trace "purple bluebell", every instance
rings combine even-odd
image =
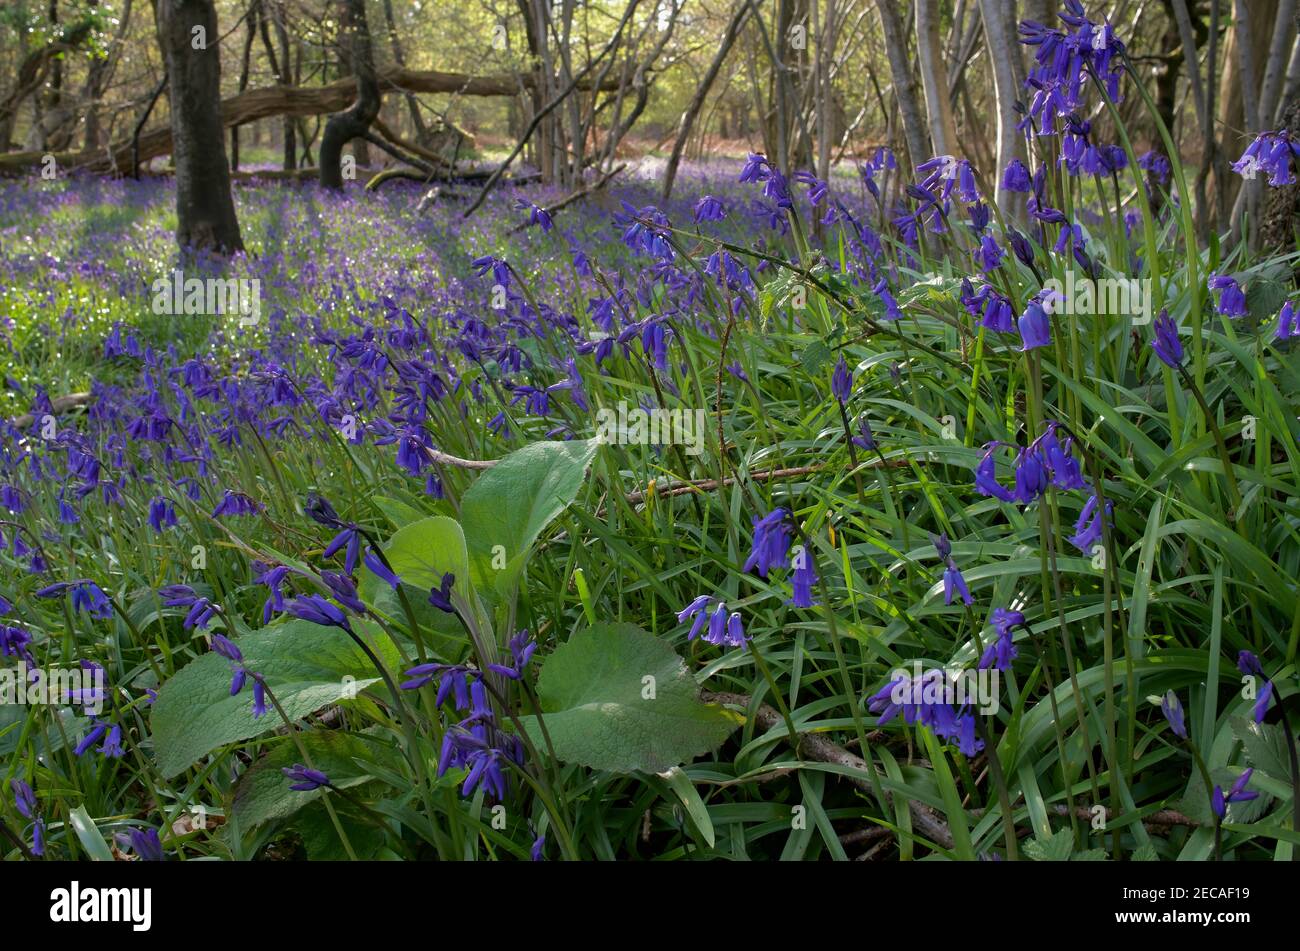
[[[510,665],[496,664],[487,664],[485,668],[514,680],[521,680],[525,669],[536,650],[537,644],[527,629],[523,629],[512,636],[507,646],[512,659]]]
[[[323,626],[337,627],[350,632],[351,627],[347,617],[340,608],[322,596],[314,594],[303,594],[286,601],[286,611],[293,617]]]
[[[1173,733],[1184,740],[1188,738],[1184,712],[1182,705],[1173,690],[1169,690],[1160,701],[1161,710]]]
[[[1050,312],[1041,293],[1029,301],[1016,323],[1022,342],[1022,350],[1026,351],[1047,346],[1051,344],[1051,325]]]
[[[1229,275],[1212,274],[1208,281],[1210,289],[1219,291],[1220,295],[1216,309],[1219,314],[1232,318],[1248,315],[1248,310],[1245,292],[1235,278]]]
[[[330,778],[323,772],[296,763],[291,767],[282,768],[282,773],[291,781],[290,790],[304,792],[332,786]]]
[[[1259,133],[1242,155],[1231,167],[1246,180],[1253,180],[1261,170],[1268,174],[1269,186],[1276,187],[1293,184],[1295,180],[1291,168],[1292,160],[1300,162],[1300,141],[1287,130],[1275,131],[1266,131]]]
[[[214,518],[226,516],[239,516],[255,514],[261,511],[262,505],[245,494],[232,490],[225,490],[223,497],[214,510],[212,514]]]
[[[162,862],[165,858],[161,842],[157,830],[151,827],[142,828],[133,826],[125,833],[120,833],[115,836],[115,840],[120,849],[133,851],[141,861]]]
[[[1285,340],[1300,337],[1300,321],[1295,312],[1295,307],[1293,301],[1286,301],[1279,312],[1278,323],[1274,338],[1276,340]]]
[[[446,613],[454,613],[455,609],[451,601],[451,590],[455,582],[455,575],[449,572],[442,575],[439,587],[431,588],[428,600],[431,605]]]
[[[149,511],[148,520],[150,525],[156,533],[162,533],[166,528],[177,525],[178,520],[173,505],[168,499],[160,496],[152,499],[149,505]]]
[[[1010,192],[1027,193],[1031,191],[1031,183],[1029,171],[1022,161],[1014,157],[1005,168],[1002,181],[1003,189]]]
[[[1259,793],[1247,790],[1247,786],[1253,773],[1253,767],[1243,771],[1234,782],[1226,794],[1220,785],[1215,785],[1212,797],[1212,809],[1220,821],[1226,817],[1227,805],[1231,803],[1255,800],[1259,797]]]
[[[1039,498],[1046,490],[1049,483],[1047,466],[1038,451],[1032,445],[1021,449],[1017,455],[1014,466],[1015,489],[1013,495],[1014,499],[1022,505],[1029,505]]]
[[[996,474],[996,451],[1002,444],[996,441],[986,444],[984,454],[977,466],[975,472],[974,488],[979,494],[992,497],[1004,502],[1010,502],[1015,500],[1015,496],[997,481]]]
[[[961,572],[950,558],[943,574],[944,601],[946,605],[950,606],[955,596],[959,597],[965,605],[970,606],[973,602],[966,582]]]
[[[1153,324],[1154,335],[1151,345],[1153,351],[1160,360],[1171,368],[1176,368],[1181,364],[1184,357],[1183,347],[1179,339],[1177,325],[1163,308]]]
[[[986,647],[978,664],[979,670],[994,667],[1003,672],[1009,671],[1012,662],[1018,655],[1018,650],[1014,645],[1014,628],[1025,625],[1026,619],[1022,612],[997,607],[992,613],[990,620],[996,635],[995,640]]]
[[[784,508],[778,507],[763,517],[753,519],[754,534],[752,551],[745,563],[742,570],[746,572],[754,571],[761,577],[766,579],[771,568],[786,566],[790,542],[790,529],[787,523],[787,512]]]
[[[849,400],[852,392],[853,382],[853,376],[842,354],[834,367],[831,385],[832,393],[841,404],[846,404]]]
[[[393,590],[397,590],[401,584],[401,578],[390,569],[372,547],[367,547],[363,560],[367,568],[377,577],[390,586]]]
[[[816,605],[812,593],[812,589],[819,579],[815,569],[815,560],[811,553],[805,545],[800,545],[792,560],[794,569],[792,579],[793,596],[789,601],[795,608],[810,608]]]
[[[694,220],[697,224],[707,221],[722,221],[726,215],[726,211],[720,199],[707,195],[700,198],[694,206]]]

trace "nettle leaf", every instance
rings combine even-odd
[[[460,522],[468,548],[469,574],[480,596],[493,603],[510,599],[532,546],[543,530],[573,501],[584,481],[585,472],[597,449],[597,440],[580,441],[547,441],[530,444],[505,456],[498,464],[480,475],[461,500]]]
[[[1072,832],[1067,829],[1062,829],[1047,837],[1039,835],[1025,843],[1024,851],[1033,861],[1069,861],[1074,848],[1074,838]]]
[[[827,345],[820,340],[815,340],[800,353],[800,362],[803,369],[809,376],[814,376],[825,366],[833,360],[834,355]]]
[[[698,685],[671,645],[631,624],[601,624],[574,635],[545,660],[537,683],[546,728],[558,759],[612,772],[662,772],[718,747],[745,718],[721,706],[701,703]],[[534,716],[520,718],[530,738],[542,750],[546,742]]]
[[[231,805],[232,815],[250,827],[290,816],[323,795],[323,790],[297,791],[290,789],[291,782],[281,769],[305,762],[296,742],[285,740],[243,774],[236,785]],[[376,743],[361,736],[333,730],[304,732],[300,736],[315,768],[327,775],[336,788],[346,789],[366,783],[374,778],[363,764],[380,750]]]
[[[1279,724],[1261,724],[1239,716],[1232,716],[1230,722],[1233,734],[1243,745],[1249,764],[1264,774],[1289,785],[1291,777],[1285,732]]]
[[[1266,320],[1276,315],[1287,298],[1287,289],[1285,285],[1271,278],[1264,278],[1251,283],[1246,292],[1246,300],[1248,312],[1251,318],[1260,321]]]
[[[238,696],[230,696],[231,669],[227,660],[214,653],[207,653],[190,662],[160,688],[152,709],[151,726],[159,771],[165,779],[174,776],[219,747],[260,735],[283,725],[273,708],[262,718],[252,716],[252,680]],[[236,639],[248,669],[261,674],[290,719],[297,720],[332,703],[355,698],[359,692],[381,680],[364,653],[343,630],[300,620],[291,620]],[[400,668],[400,658],[389,639],[376,636],[377,627],[365,622],[354,622],[354,628],[391,672]]]

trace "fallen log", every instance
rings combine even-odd
[[[88,392],[78,392],[54,397],[51,401],[53,413],[62,413],[74,408],[87,404],[92,400],[92,394]],[[11,420],[11,425],[20,430],[30,427],[37,417],[32,413],[27,413]]]
[[[222,100],[221,109],[223,126],[228,128],[276,116],[312,116],[341,112],[351,104],[356,94],[355,79],[349,78],[318,87],[271,86],[251,89]],[[480,76],[434,71],[391,68],[379,69],[378,80],[381,96],[390,93],[450,93],[465,96],[512,96],[531,86],[535,79],[530,75],[503,74]],[[46,154],[53,154],[60,170],[81,169],[103,173],[129,174],[133,157],[132,142],[127,140],[101,150],[54,153],[29,151],[0,155],[0,175],[17,175],[41,164]],[[139,137],[138,159],[143,162],[172,151],[170,124],[144,130]],[[608,79],[600,88],[615,89],[617,83]]]

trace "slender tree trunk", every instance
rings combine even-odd
[[[247,88],[249,80],[251,52],[257,35],[260,10],[260,0],[251,0],[245,14],[246,35],[242,50],[241,65],[237,91],[242,92]],[[239,125],[230,128],[230,163],[232,170],[238,170],[240,162],[240,134]]]
[[[323,133],[319,151],[319,182],[324,187],[338,190],[343,188],[341,160],[343,147],[355,138],[367,136],[371,125],[378,114],[381,103],[375,72],[369,31],[364,0],[343,0],[343,23],[351,38],[351,65],[357,80],[357,99],[346,111],[330,116]]]
[[[677,137],[666,166],[661,198],[666,202],[671,194],[680,160],[692,128],[717,77],[750,11],[745,0],[739,0],[717,51],[680,121]]]
[[[910,163],[913,168],[931,157],[924,119],[921,112],[908,56],[906,36],[896,3],[892,0],[877,0],[876,5],[881,17],[892,80]]]
[[[1014,193],[1005,192],[1002,186],[1002,173],[1013,158],[1023,157],[1022,138],[1016,127],[1019,118],[1014,106],[1019,93],[1012,62],[1017,54],[1013,38],[1008,34],[1006,21],[1002,14],[1000,0],[980,0],[980,14],[984,23],[984,34],[994,80],[997,146],[996,167],[989,176],[995,182],[995,201],[1004,214],[1011,215]]]
[[[178,242],[183,249],[198,248],[227,253],[242,250],[243,246],[232,198],[220,110],[220,69],[217,18],[213,0],[156,0],[157,34],[168,72],[173,149],[177,192]]]
[[[957,138],[954,119],[948,93],[949,87],[946,70],[943,63],[938,14],[933,0],[914,0],[919,66],[927,110],[930,135],[935,154],[955,154],[957,150]]]

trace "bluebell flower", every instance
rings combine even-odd
[[[1022,341],[1022,350],[1026,351],[1051,345],[1051,323],[1049,305],[1041,292],[1028,302],[1024,311],[1018,319],[1017,325]]]
[[[522,679],[524,669],[528,664],[536,650],[537,644],[527,629],[523,629],[512,636],[508,644],[508,649],[511,655],[511,664],[507,665],[497,664],[486,664],[487,669],[514,680]]]
[[[1171,729],[1175,735],[1183,739],[1188,738],[1184,712],[1181,703],[1173,690],[1169,690],[1161,700],[1160,704],[1161,710]]]
[[[346,631],[351,631],[351,626],[345,614],[335,605],[324,597],[314,594],[302,594],[286,602],[286,611],[294,617],[323,626],[338,627]]]
[[[343,523],[334,508],[326,498],[315,492],[308,492],[304,507],[305,514],[314,521],[324,526],[334,528],[342,527]]]
[[[1253,180],[1260,171],[1267,172],[1270,187],[1278,187],[1294,183],[1295,179],[1291,170],[1291,160],[1300,161],[1300,142],[1287,130],[1277,131],[1266,131],[1259,133],[1242,155],[1231,167],[1246,180]]]
[[[1027,193],[1031,190],[1030,174],[1027,168],[1019,158],[1013,158],[1005,168],[1002,181],[1003,189],[1010,192]]]
[[[1279,314],[1278,323],[1275,333],[1275,340],[1285,340],[1300,337],[1300,322],[1297,318],[1293,301],[1287,301],[1282,307]]]
[[[1253,710],[1253,716],[1256,723],[1262,723],[1265,717],[1274,693],[1274,684],[1271,679],[1266,681],[1263,687],[1259,690]]]
[[[970,606],[973,601],[964,578],[954,562],[950,558],[943,574],[944,599],[945,605],[951,606],[954,596],[959,596],[965,605]]]
[[[813,556],[806,546],[801,545],[793,560],[794,570],[792,580],[793,596],[789,601],[795,608],[810,608],[815,606],[812,593],[812,589],[818,580]]]
[[[30,832],[32,840],[31,853],[38,857],[43,857],[45,850],[45,823],[38,810],[38,804],[34,791],[30,785],[22,780],[15,778],[10,780],[10,786],[15,799],[15,805],[19,814],[31,823],[24,832]]]
[[[1018,651],[1013,642],[1015,627],[1025,626],[1025,615],[1018,611],[998,608],[993,611],[990,619],[996,635],[995,640],[986,647],[978,663],[979,670],[994,667],[1000,671],[1005,672],[1009,670],[1012,662],[1018,655]]]
[[[169,500],[163,497],[155,497],[150,501],[148,520],[150,525],[156,533],[162,533],[166,528],[177,525],[178,520],[173,505]]]
[[[550,214],[543,208],[523,199],[516,199],[516,207],[521,210],[525,210],[529,212],[528,226],[540,225],[544,233],[552,231],[553,222]]]
[[[344,563],[345,571],[350,574],[355,570],[360,551],[361,537],[359,528],[354,525],[347,525],[335,537],[323,551],[322,558],[331,558],[341,550],[346,549]]]
[[[1056,437],[1057,423],[1049,423],[1045,432],[1035,443],[1050,472],[1052,484],[1059,489],[1068,490],[1082,489],[1086,487],[1079,464],[1072,452],[1073,438],[1068,436],[1063,445]]]
[[[1090,553],[1095,545],[1103,538],[1103,515],[1108,521],[1113,507],[1108,499],[1103,507],[1098,505],[1098,500],[1095,493],[1089,497],[1075,523],[1075,531],[1068,541],[1085,554]]]
[[[1253,766],[1241,773],[1231,787],[1229,791],[1225,794],[1221,786],[1215,785],[1212,797],[1212,807],[1215,814],[1220,820],[1225,819],[1227,803],[1242,802],[1258,799],[1259,793],[1247,790],[1247,786],[1253,773]]]
[[[769,570],[774,567],[785,567],[790,543],[790,530],[786,521],[788,512],[783,508],[779,507],[762,517],[753,519],[754,534],[752,551],[742,570],[746,572],[753,570],[761,577],[767,578]]]
[[[700,198],[694,206],[694,220],[697,224],[707,221],[721,221],[726,217],[726,211],[720,199],[707,195]]]
[[[1237,281],[1229,275],[1212,274],[1208,281],[1208,286],[1213,290],[1218,290],[1220,295],[1216,310],[1219,314],[1232,318],[1246,316],[1248,311],[1245,292]]]
[[[947,561],[950,558],[952,550],[951,543],[945,531],[939,534],[930,534],[930,540],[941,560]]]
[[[1015,487],[1013,498],[1023,505],[1029,505],[1040,497],[1046,489],[1049,483],[1047,468],[1043,459],[1031,445],[1021,449],[1017,455],[1014,468]]]
[[[324,773],[297,763],[290,767],[282,768],[282,773],[292,782],[289,788],[294,791],[311,791],[332,785],[328,776]]]
[[[852,392],[853,382],[853,377],[842,354],[834,368],[831,385],[832,393],[841,404],[846,404],[849,400]]]
[[[1179,339],[1177,325],[1163,308],[1160,314],[1153,323],[1154,335],[1151,345],[1153,351],[1160,360],[1168,366],[1175,369],[1181,364],[1184,357],[1184,350]]]
[[[122,851],[129,849],[135,853],[141,861],[163,861],[165,857],[157,830],[151,827],[132,827],[125,833],[120,833],[115,836],[115,840]]]
[[[367,568],[374,574],[390,586],[393,590],[397,590],[402,583],[400,576],[391,571],[382,558],[371,547],[367,547],[363,560]]]
[[[985,453],[976,467],[975,473],[974,488],[979,494],[996,498],[1004,502],[1012,502],[1016,497],[996,480],[996,460],[995,453],[1002,444],[996,441],[985,445]]]
[[[455,577],[453,573],[448,572],[443,574],[439,587],[431,589],[428,600],[431,605],[446,613],[454,613],[455,609],[450,598],[451,590],[455,582]]]
[[[851,437],[851,442],[866,451],[875,451],[878,447],[868,419],[865,414],[858,419],[859,435]]]
[[[1034,260],[1034,248],[1026,236],[1014,229],[1008,229],[1008,239],[1014,254],[1026,266],[1032,265]]]
[[[255,514],[261,510],[262,506],[257,502],[245,494],[231,490],[225,490],[223,497],[212,513],[213,518],[227,516],[239,516]]]

